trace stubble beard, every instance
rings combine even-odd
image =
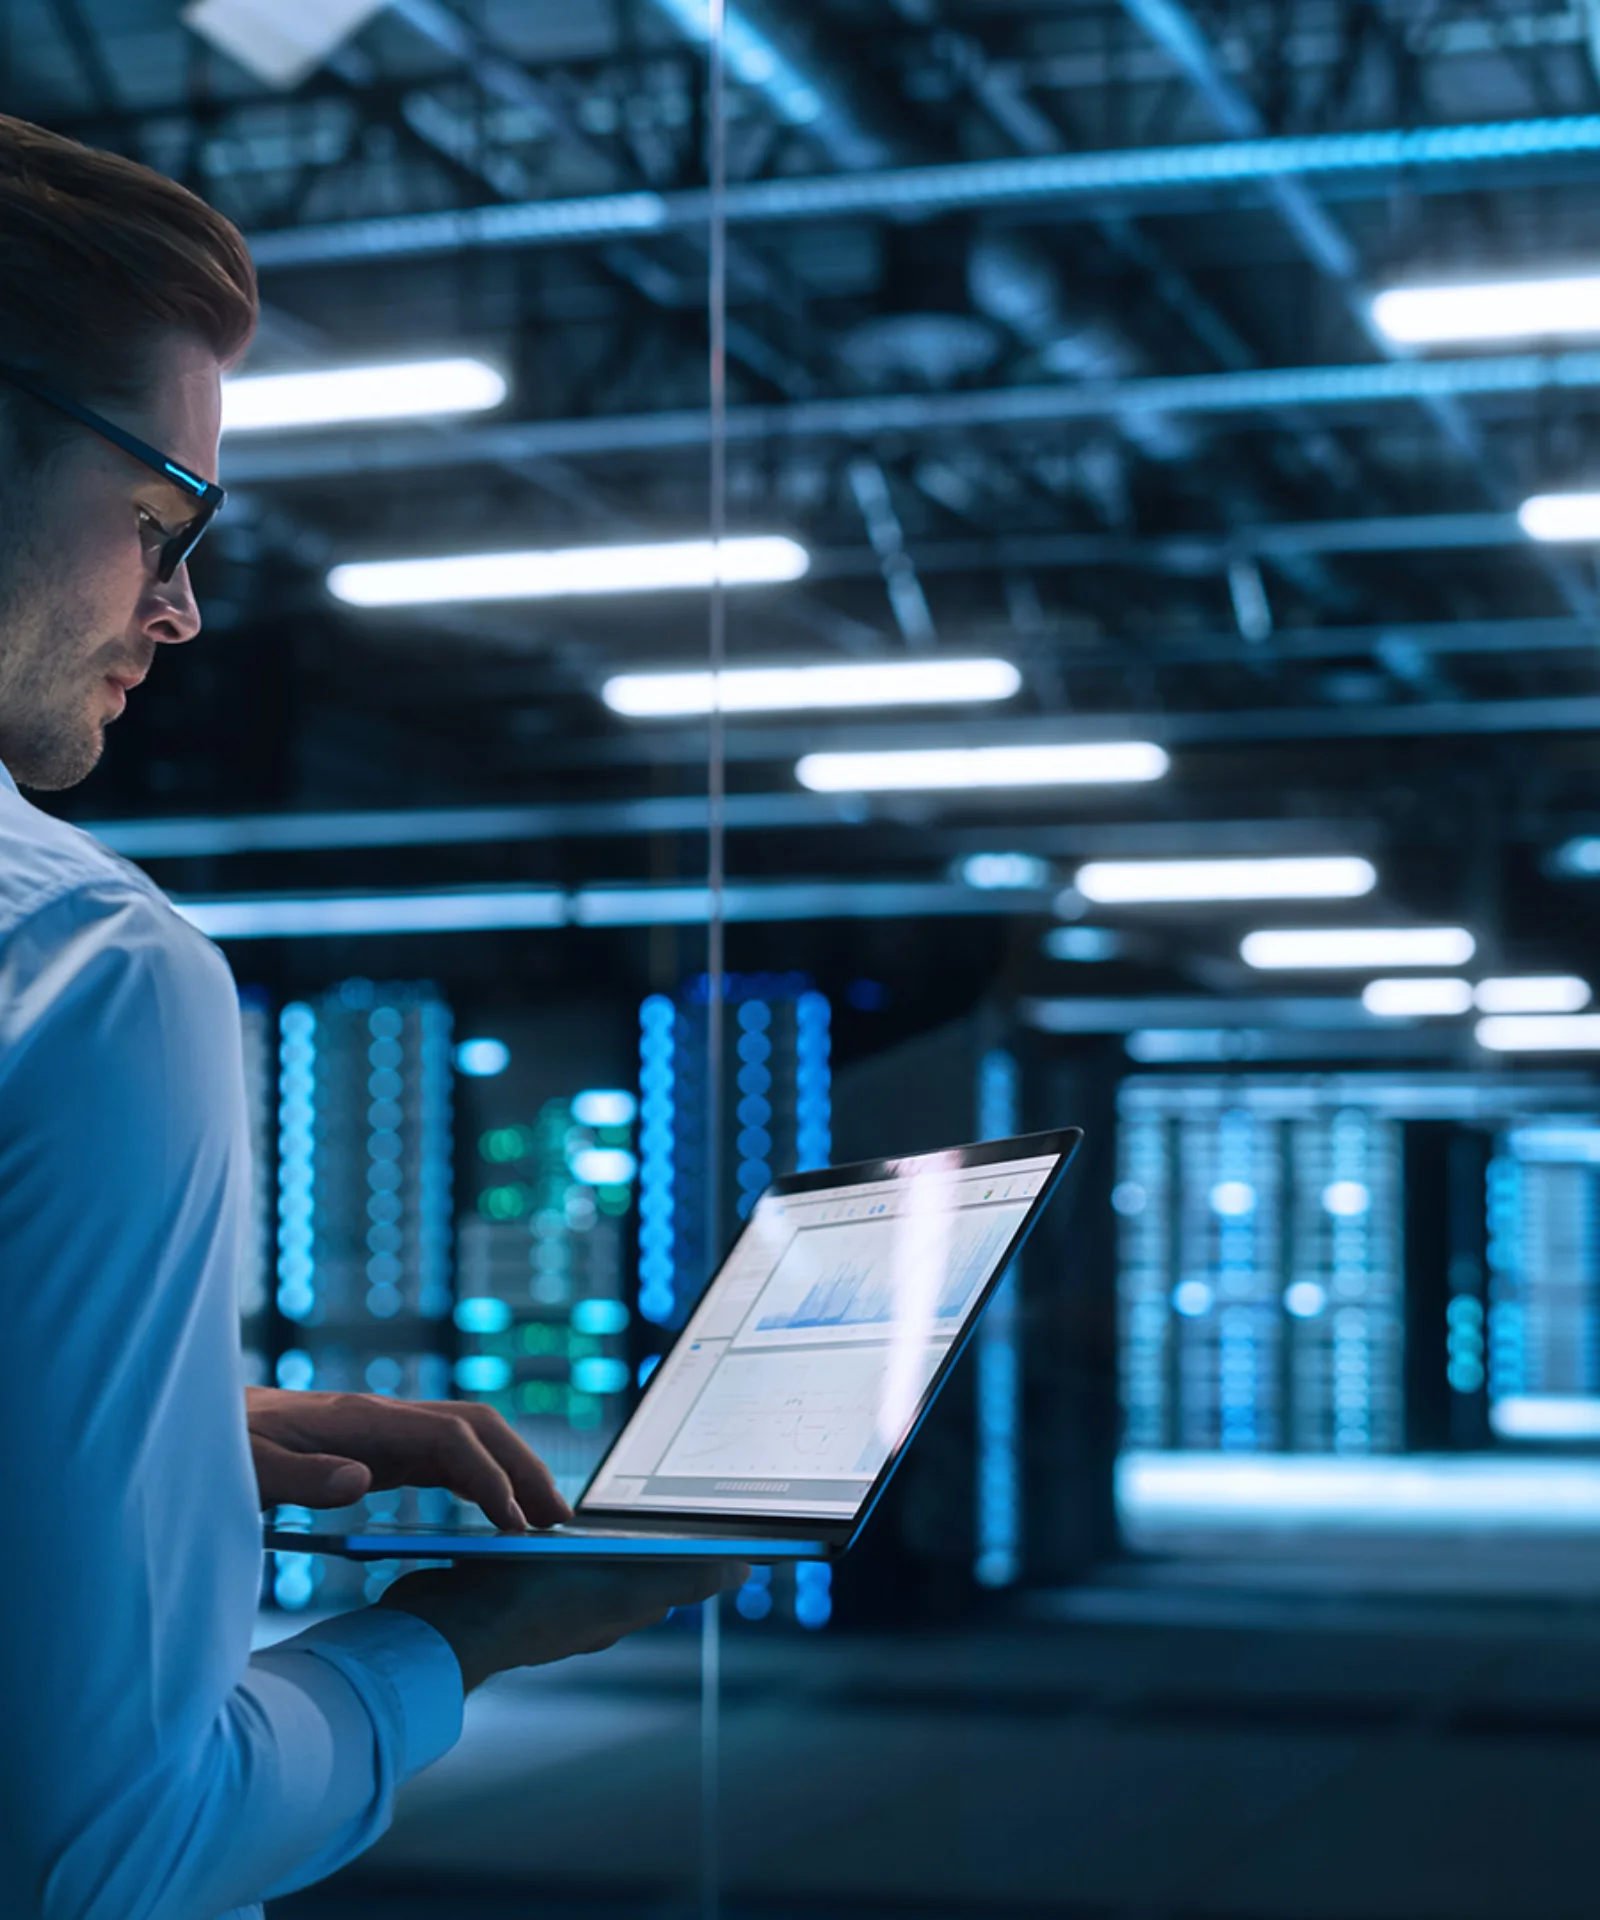
[[[42,791],[59,791],[76,785],[91,773],[104,753],[106,717],[94,711],[101,677],[94,669],[101,649],[86,649],[82,635],[92,628],[93,610],[54,582],[24,554],[0,571],[0,759],[19,785]]]

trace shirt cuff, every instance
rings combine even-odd
[[[462,1675],[455,1654],[442,1635],[417,1617],[393,1608],[370,1607],[330,1619],[279,1645],[276,1651],[306,1651],[328,1661],[350,1682],[379,1720],[395,1730],[394,1760],[399,1780],[407,1779],[429,1766],[458,1742],[462,1727],[464,1692]]]

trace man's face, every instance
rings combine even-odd
[[[157,553],[164,535],[193,516],[193,501],[181,490],[88,430],[73,424],[32,485],[5,503],[5,540],[0,549],[0,760],[20,784],[39,789],[64,789],[86,778],[104,751],[104,731],[150,668],[157,646],[191,639],[201,626],[185,567],[164,584],[156,578]],[[221,411],[219,363],[209,350],[188,338],[172,337],[156,355],[148,395],[140,404],[106,408],[108,418],[208,480],[216,477]]]

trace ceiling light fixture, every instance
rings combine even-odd
[[[1468,1012],[1473,1007],[1473,988],[1461,978],[1420,978],[1376,979],[1363,990],[1362,1003],[1368,1012],[1383,1017],[1453,1016]]]
[[[1330,857],[1091,862],[1079,870],[1074,885],[1085,898],[1100,904],[1193,903],[1302,898],[1349,898],[1368,894],[1378,882],[1375,867],[1364,858],[1347,856]]]
[[[508,392],[506,379],[495,367],[471,357],[427,361],[238,376],[223,382],[222,425],[224,433],[287,430],[378,421],[456,415],[486,411],[500,404]]]
[[[959,877],[966,885],[984,891],[1045,889],[1051,885],[1052,875],[1049,863],[1037,856],[1019,852],[990,852],[971,855],[958,864]]]
[[[1133,741],[1064,745],[818,753],[802,757],[795,770],[801,785],[823,792],[970,790],[1151,782],[1164,776],[1170,763],[1167,753],[1154,743]]]
[[[337,565],[328,572],[327,585],[334,597],[352,606],[377,607],[550,598],[709,588],[715,582],[737,587],[798,580],[809,568],[809,556],[795,541],[779,536],[732,538],[718,543],[701,540],[643,545],[521,551]]]
[[[1600,1014],[1576,1014],[1572,1015],[1493,1015],[1480,1020],[1475,1030],[1478,1043],[1489,1050],[1499,1052],[1600,1052]]]
[[[1475,989],[1475,1003],[1479,1011],[1492,1015],[1533,1014],[1575,1014],[1589,1005],[1592,995],[1589,984],[1576,976],[1547,976],[1505,977],[1485,979]]]
[[[694,671],[620,674],[604,682],[601,697],[608,709],[631,718],[663,718],[702,715],[710,712],[743,713],[989,702],[1007,699],[1018,691],[1023,681],[1015,665],[997,658],[904,660],[782,667],[736,667],[717,673]]]
[[[1372,302],[1373,319],[1390,340],[1406,345],[1442,345],[1544,338],[1574,338],[1600,335],[1600,275],[1577,275],[1534,279],[1393,289],[1378,294]]]
[[[1518,511],[1518,521],[1528,537],[1543,542],[1580,542],[1600,539],[1600,492],[1572,492],[1537,495],[1526,499]]]
[[[1475,940],[1467,930],[1455,927],[1262,930],[1246,936],[1239,951],[1247,964],[1259,970],[1312,970],[1453,967],[1465,965],[1475,953]]]

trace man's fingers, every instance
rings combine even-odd
[[[573,1511],[557,1489],[547,1466],[523,1441],[508,1422],[492,1408],[480,1403],[465,1403],[450,1410],[469,1421],[477,1437],[509,1477],[517,1503],[530,1524],[539,1528],[571,1520]]]
[[[338,1508],[353,1503],[369,1490],[373,1476],[360,1462],[334,1455],[293,1452],[259,1436],[253,1436],[252,1447],[262,1505],[296,1505],[320,1509]]]
[[[439,1485],[478,1504],[493,1524],[506,1532],[527,1532],[529,1523],[517,1502],[509,1475],[481,1441],[472,1424],[459,1413],[437,1414],[427,1413],[427,1438]]]

